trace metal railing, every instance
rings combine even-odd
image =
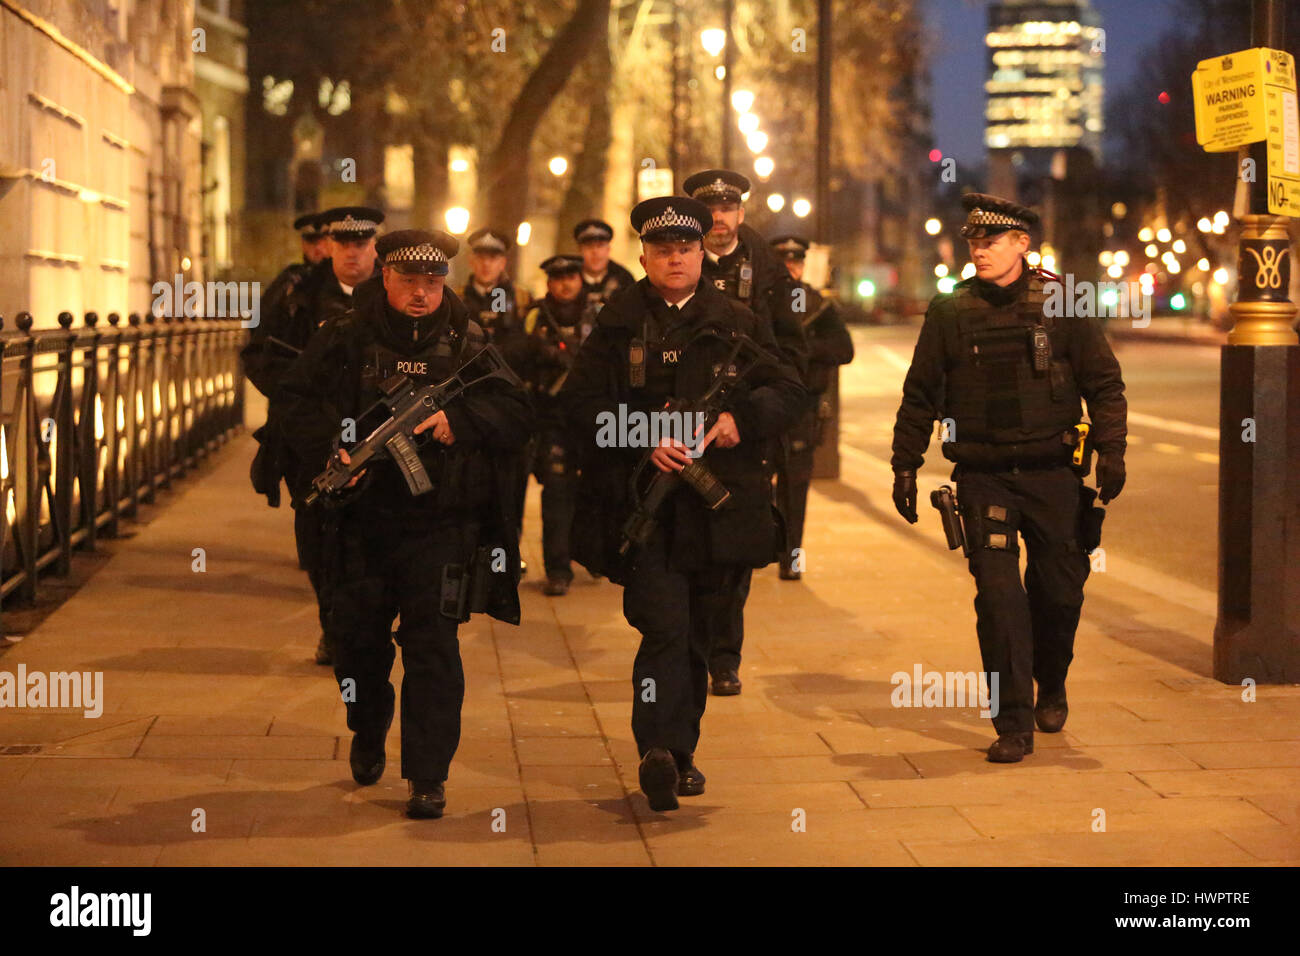
[[[243,379],[238,356],[247,334],[238,319],[177,319],[131,314],[124,326],[115,312],[102,327],[95,312],[85,313],[83,328],[73,329],[72,313],[59,313],[59,328],[32,331],[32,315],[19,312],[11,331],[0,316],[0,500],[0,600],[34,603],[40,575],[68,576],[74,549],[93,550],[98,537],[117,535],[122,517],[135,518],[139,507],[221,445],[242,425]]]

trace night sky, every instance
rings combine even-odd
[[[987,31],[986,0],[923,0],[926,6],[926,23],[932,47],[931,66],[934,143],[946,155],[954,156],[960,165],[978,165],[984,161],[983,119],[986,60],[984,36]],[[1106,95],[1127,84],[1134,72],[1141,51],[1171,27],[1173,21],[1171,0],[1093,0],[1092,4],[1101,16],[1101,25],[1106,31],[1106,55],[1104,78]]]

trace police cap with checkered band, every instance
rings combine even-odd
[[[393,268],[400,273],[415,274],[446,275],[449,269],[449,260],[459,252],[459,240],[445,232],[410,229],[397,231],[385,234],[376,241],[376,252],[381,258],[385,268]]]

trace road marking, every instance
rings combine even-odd
[[[1217,464],[1219,463],[1219,456],[1214,453],[1197,452],[1194,456],[1196,460],[1208,463]]]
[[[910,369],[910,361],[896,354],[892,349],[885,345],[877,344],[875,347],[876,352],[890,364],[899,369],[905,372]]]
[[[1179,434],[1183,434],[1215,441],[1219,441],[1219,433],[1218,429],[1141,413],[1129,411],[1127,417],[1129,423],[1151,427]]]
[[[1180,454],[1183,450],[1181,446],[1162,442],[1157,442],[1152,445],[1153,449],[1160,452],[1171,454]]]

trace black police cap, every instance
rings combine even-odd
[[[511,240],[504,232],[488,227],[484,227],[469,235],[467,243],[471,251],[500,254],[505,254],[511,248]]]
[[[585,219],[577,224],[573,231],[574,238],[580,244],[590,241],[610,241],[613,237],[613,228],[607,223],[599,219]]]
[[[459,242],[455,237],[440,231],[410,229],[387,233],[376,240],[376,251],[384,266],[393,268],[402,273],[446,275],[449,269],[449,260],[459,252]]]
[[[540,268],[547,273],[548,278],[575,273],[581,270],[584,260],[579,256],[567,254],[558,254],[550,257],[541,263]]]
[[[745,176],[734,171],[722,169],[709,169],[693,174],[684,181],[683,188],[687,195],[703,202],[741,202],[743,195],[750,191],[751,183]]]
[[[371,207],[357,206],[344,206],[330,209],[320,213],[322,225],[331,237],[340,240],[350,240],[367,239],[373,236],[384,219],[383,211]]]
[[[321,221],[321,212],[311,212],[300,216],[293,221],[293,228],[301,232],[302,238],[310,240],[321,238],[326,232]]]
[[[1003,198],[981,193],[969,193],[961,197],[962,205],[968,212],[967,218],[960,230],[961,237],[969,239],[990,237],[1012,229],[1027,232],[1040,221],[1038,214],[1030,209]]]
[[[662,196],[645,200],[635,206],[630,215],[631,224],[643,242],[700,239],[712,228],[713,218],[708,207],[703,203],[689,197],[675,196]]]
[[[770,246],[786,260],[803,260],[810,245],[810,241],[801,237],[793,235],[783,235],[770,240]]]

